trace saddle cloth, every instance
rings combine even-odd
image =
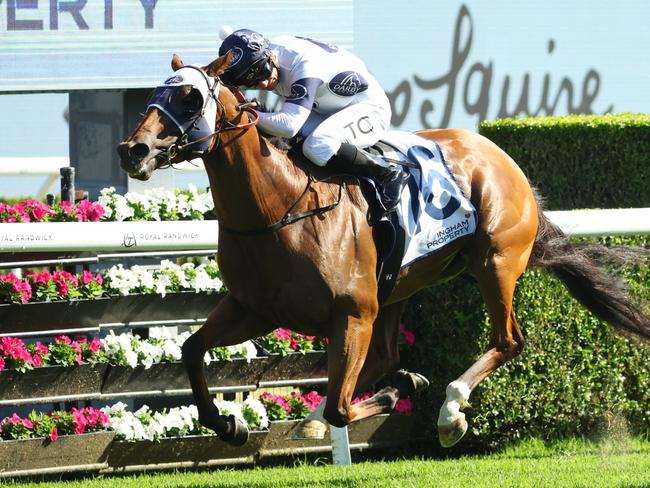
[[[401,267],[405,267],[431,254],[459,238],[472,235],[476,231],[477,215],[475,208],[465,196],[448,169],[441,151],[437,143],[407,131],[390,131],[381,140],[395,151],[387,151],[383,147],[383,158],[409,162],[417,167],[402,166],[411,175],[397,209],[400,227],[404,230],[405,240]]]
[[[477,225],[477,211],[465,196],[448,169],[438,143],[405,131],[388,131],[379,143],[371,148],[372,152],[379,152],[384,158],[404,162],[403,170],[411,174],[408,183],[404,190],[396,212],[391,213],[390,218],[384,217],[383,227],[390,229],[392,236],[388,238],[384,237],[383,250],[380,254],[383,259],[378,270],[380,304],[391,294],[399,270],[434,253],[457,239],[473,235]]]

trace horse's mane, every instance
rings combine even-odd
[[[334,173],[325,167],[316,166],[305,157],[302,152],[302,140],[294,138],[289,139],[276,136],[271,136],[259,130],[260,137],[268,144],[270,150],[292,163],[287,165],[287,171],[300,181],[304,181],[305,174],[309,174],[314,177],[319,197],[325,202],[335,201],[339,195],[339,188],[341,180],[345,179],[348,197],[356,207],[366,204],[358,178],[354,176],[341,174],[341,178],[337,178],[338,173]],[[320,182],[328,178],[327,182]]]

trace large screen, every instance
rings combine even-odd
[[[168,73],[172,53],[178,53],[188,63],[206,63],[215,58],[220,44],[219,31],[222,25],[259,30],[268,37],[287,33],[310,36],[352,48],[353,0],[251,0],[0,0],[0,92],[58,91],[152,87],[159,83]]]

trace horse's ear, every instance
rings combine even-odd
[[[216,59],[202,69],[209,75],[207,76],[215,77],[220,75],[226,70],[229,65],[233,55],[233,50],[232,50]]]
[[[171,65],[171,66],[174,72],[184,67],[184,64],[182,60],[177,54],[173,54]]]

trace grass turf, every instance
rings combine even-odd
[[[153,488],[176,487],[191,488],[224,487],[392,487],[516,487],[520,488],[535,487],[650,487],[650,441],[637,439],[619,439],[597,443],[580,440],[569,440],[548,444],[538,440],[528,440],[494,454],[441,460],[423,459],[406,459],[387,461],[360,462],[344,467],[296,461],[293,466],[269,466],[244,469],[227,468],[191,472],[146,473],[130,476],[99,475],[75,479],[23,480],[1,480],[0,485],[15,488],[88,487]]]

